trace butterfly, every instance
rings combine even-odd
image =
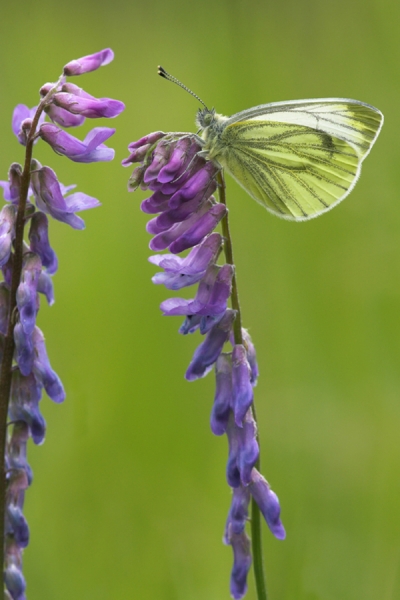
[[[159,66],[159,74],[187,90],[203,104],[204,108],[198,111],[196,123],[200,130],[203,157],[220,165],[257,201],[273,214],[288,220],[299,221],[309,220],[333,208],[351,192],[360,175],[362,162],[368,154],[380,132],[383,122],[383,115],[377,108],[357,100],[337,98],[297,100],[260,105],[237,113],[230,117],[223,116],[210,109],[189,89]]]

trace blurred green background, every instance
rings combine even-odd
[[[55,169],[61,181],[99,198],[103,207],[83,214],[88,229],[81,233],[54,221],[50,236],[61,266],[55,278],[56,304],[50,310],[43,302],[38,321],[46,336],[50,359],[68,391],[65,404],[58,407],[45,398],[41,405],[49,428],[44,448],[29,447],[29,459],[36,477],[25,502],[32,538],[24,560],[29,600],[106,600],[112,599],[227,600],[232,551],[220,542],[231,497],[225,479],[227,442],[210,434],[209,420],[214,388],[213,376],[190,384],[182,378],[200,336],[178,336],[179,319],[162,319],[158,306],[169,292],[151,284],[146,216],[138,210],[145,193],[127,194],[126,183],[131,170],[120,167],[128,143],[153,130],[193,131],[197,101],[155,75],[159,62],[220,112],[228,115],[261,103],[299,98],[350,97],[381,108],[387,120],[354,191],[338,208],[319,219],[299,225],[276,219],[255,203],[232,180],[228,180],[228,198],[244,324],[249,328],[258,352],[261,375],[256,392],[264,474],[280,498],[288,540],[278,543],[264,527],[265,554],[270,600],[392,600],[400,598],[400,518],[399,509],[400,345],[399,74],[399,4],[392,1],[240,0],[189,2],[168,0],[58,3],[41,0],[19,3],[3,2],[1,16],[1,178],[6,180],[9,163],[23,160],[23,150],[10,131],[12,108],[18,103],[37,104],[39,86],[56,78],[67,61],[109,46],[116,52],[113,64],[73,81],[95,96],[110,96],[126,102],[126,112],[113,122],[92,122],[75,132],[80,138],[94,124],[118,127],[110,145],[116,149],[116,161],[82,166],[55,155],[43,142],[36,145],[35,158]],[[252,575],[247,600],[256,599]]]

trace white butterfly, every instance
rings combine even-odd
[[[286,219],[300,221],[315,217],[334,207],[350,193],[359,178],[362,162],[368,154],[378,135],[383,123],[383,114],[373,106],[355,100],[335,98],[298,100],[266,104],[245,110],[228,117],[217,114],[214,109],[209,110],[200,98],[160,66],[159,74],[184,88],[201,102],[205,108],[198,111],[196,122],[201,131],[202,156],[217,163],[226,169],[253,198],[274,214]]]

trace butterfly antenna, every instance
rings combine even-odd
[[[186,86],[179,81],[178,79],[171,75],[167,72],[165,70],[162,66],[158,66],[158,74],[162,77],[169,81],[176,84],[182,88],[197,99],[208,111],[206,104],[191,90]]]

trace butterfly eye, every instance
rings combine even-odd
[[[196,120],[196,125],[203,129],[207,127],[211,124],[214,119],[214,116],[215,112],[212,108],[212,110],[206,109],[199,109]]]

